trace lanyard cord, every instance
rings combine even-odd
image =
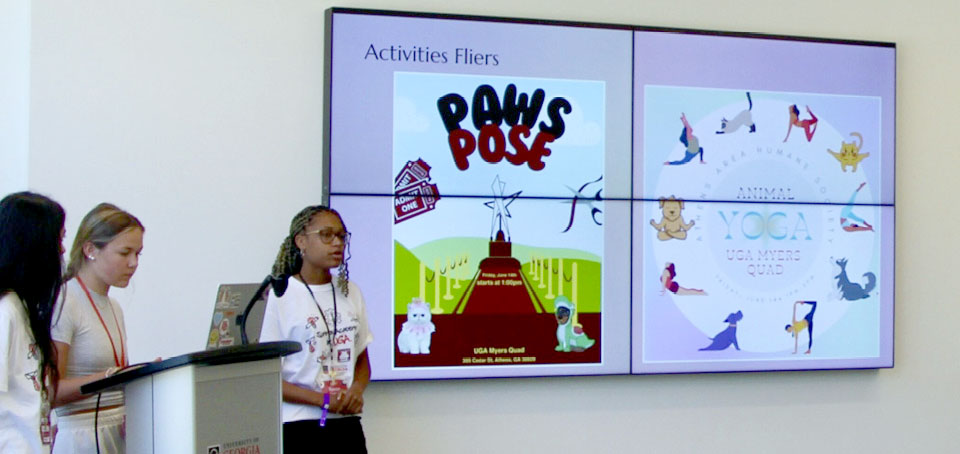
[[[337,332],[337,312],[336,291],[335,287],[331,283],[333,302],[333,311],[334,309],[333,319],[334,331],[331,333],[329,325],[323,311],[309,285],[305,281],[302,274],[298,273],[301,282],[303,283],[315,304],[322,318],[328,335],[328,346],[330,350],[330,360],[332,363],[334,352],[334,338]]]
[[[111,304],[110,305],[111,312],[113,315],[118,332],[120,336],[120,345],[121,349],[119,357],[118,356],[114,341],[88,289],[79,276],[75,277],[84,291],[100,322],[106,334],[111,345],[116,367],[124,367],[126,362],[125,345],[124,347],[123,337],[118,320]]]

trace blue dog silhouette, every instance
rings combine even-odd
[[[712,343],[706,347],[699,349],[699,351],[712,350],[726,350],[731,344],[738,350],[740,350],[736,337],[737,327],[737,322],[743,318],[742,310],[737,312],[729,314],[724,322],[729,324],[729,326],[712,338]]]
[[[845,268],[847,264],[846,258],[842,258],[835,263],[840,266],[841,272],[834,278],[838,280],[837,286],[841,293],[841,298],[850,301],[861,299],[869,298],[871,291],[876,287],[876,278],[874,273],[870,272],[864,273],[863,276],[867,278],[867,282],[865,286],[861,286],[860,284],[851,282],[848,277]]]

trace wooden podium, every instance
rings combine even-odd
[[[272,342],[260,344],[234,346],[187,354],[160,361],[134,366],[110,377],[83,385],[80,392],[91,394],[120,387],[124,388],[126,412],[126,450],[128,454],[151,453],[184,453],[219,454],[228,452],[261,453],[281,453],[281,400],[280,357],[301,350],[300,344],[295,342]]]

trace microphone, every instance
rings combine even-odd
[[[278,277],[271,274],[266,276],[245,307],[243,312],[237,316],[236,323],[240,330],[241,345],[248,345],[249,341],[246,331],[246,322],[253,307],[256,302],[266,297],[266,292],[268,288],[272,288],[274,294],[278,297],[282,296],[287,289],[289,276],[285,275]]]
[[[279,277],[274,277],[273,275],[269,275],[266,277],[270,279],[270,285],[275,295],[275,296],[279,297],[283,295],[287,289],[289,276],[287,275],[283,275]]]

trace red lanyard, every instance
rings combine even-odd
[[[103,327],[112,347],[116,367],[126,367],[126,358],[122,332],[120,332],[120,343],[121,349],[119,357],[112,337],[89,291],[78,275],[76,279],[86,294],[90,303],[97,315],[100,322]],[[121,331],[119,323],[111,304],[110,308],[114,318],[117,329]]]

